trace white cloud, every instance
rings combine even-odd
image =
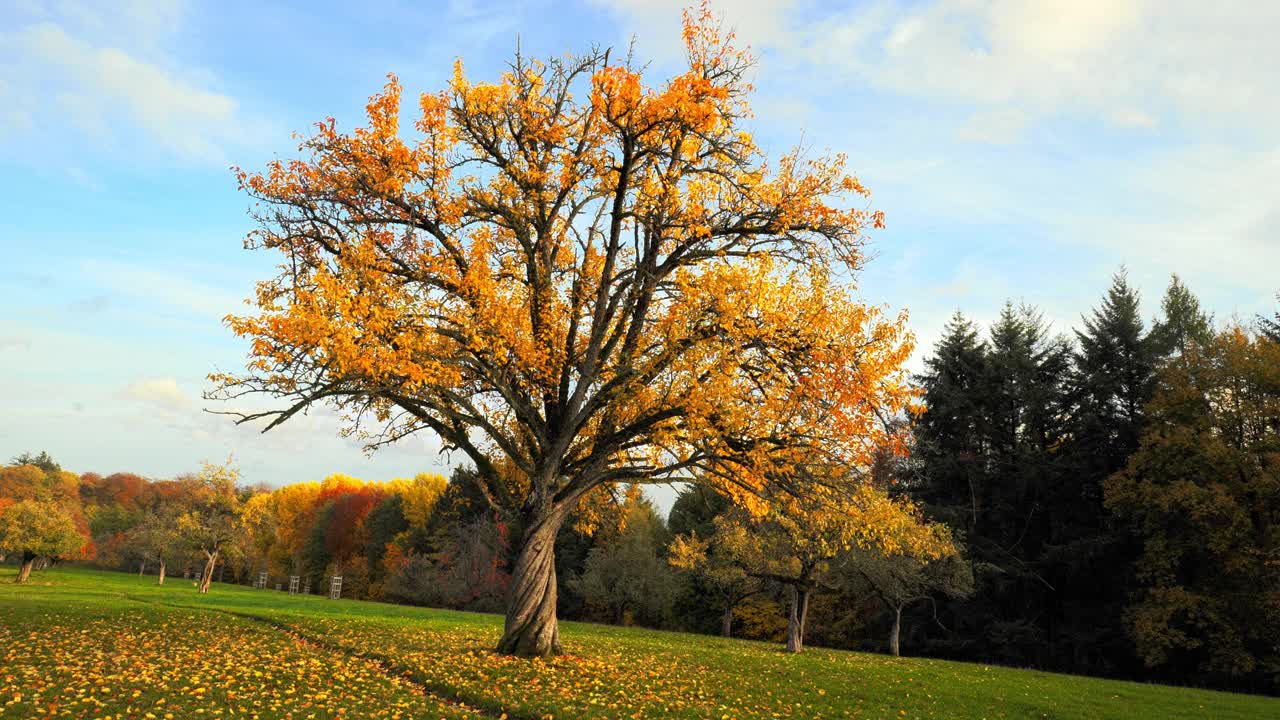
[[[82,168],[75,166],[66,168],[67,175],[78,185],[88,190],[95,192],[102,192],[106,187],[98,179],[94,177]]]
[[[122,399],[145,404],[169,413],[189,413],[194,407],[193,398],[179,388],[177,381],[173,377],[141,379],[123,387],[119,394]]]
[[[1014,107],[1034,116],[1065,114],[1085,115],[1126,127],[1154,127],[1169,115],[1194,123],[1261,126],[1276,117],[1280,102],[1274,90],[1280,80],[1280,45],[1273,41],[1274,29],[1280,22],[1280,5],[1273,3],[1205,3],[1189,0],[991,0],[935,0],[924,3],[884,3],[860,6],[826,19],[810,29],[805,48],[812,60],[853,74],[882,87],[910,95],[996,108]],[[830,36],[851,39],[844,43],[824,42]]]
[[[683,57],[684,47],[681,40],[682,11],[697,4],[686,0],[590,0],[593,4],[608,8],[625,19],[625,36],[635,35],[644,57],[656,57],[668,61]],[[798,0],[738,0],[731,3],[719,3],[713,9],[723,16],[725,28],[736,33],[736,43],[762,49],[790,46],[794,38],[789,16],[799,5]]]
[[[13,100],[5,124],[17,128],[68,123],[97,146],[107,137],[137,152],[153,147],[183,160],[226,165],[226,148],[253,136],[262,122],[248,117],[233,97],[209,85],[210,75],[184,67],[163,49],[180,24],[182,5],[174,2],[133,0],[107,10],[105,5],[63,1],[24,12],[26,19],[0,34],[0,98]]]
[[[15,351],[19,350],[28,351],[31,349],[31,342],[29,338],[17,336],[0,336],[0,351]]]
[[[1059,114],[1086,115],[1121,127],[1153,128],[1173,114],[1189,122],[1267,127],[1280,113],[1280,43],[1274,42],[1275,27],[1280,27],[1280,3],[1222,2],[1209,4],[1193,0],[874,0],[824,14],[796,0],[719,3],[716,7],[744,41],[760,51],[777,51],[790,60],[803,60],[825,81],[832,82],[843,72],[884,89],[922,98],[960,103],[998,112],[1023,112],[1028,119]],[[649,54],[679,54],[678,26],[683,0],[594,0],[611,9],[647,44],[650,38],[664,39],[662,45],[643,47]]]
[[[1158,269],[1163,276],[1175,270],[1195,286],[1210,284],[1250,291],[1264,303],[1280,284],[1280,203],[1268,188],[1280,188],[1280,146],[1265,151],[1219,145],[1205,144],[1176,148],[1142,158],[1120,174],[1115,184],[1129,189],[1129,197],[1116,199],[1113,204],[1093,203],[1097,210],[1066,212],[1047,218],[1084,242],[1124,251],[1131,260],[1142,258],[1144,267],[1134,269],[1140,273],[1146,268]]]
[[[1280,266],[1280,197],[1270,190],[1280,184],[1280,45],[1273,38],[1280,21],[1280,3],[1182,0],[868,0],[833,10],[789,1],[769,8],[744,36],[762,54],[763,93],[785,86],[788,97],[834,98],[806,120],[822,124],[819,139],[845,149],[889,216],[890,229],[876,239],[889,247],[908,239],[894,233],[902,219],[953,228],[952,233],[993,232],[1055,247],[1081,269],[1100,274],[1126,259],[1151,288],[1161,288],[1175,270],[1219,300],[1249,303],[1268,299],[1278,283],[1274,269]],[[673,34],[680,12],[671,4],[599,0],[614,9],[630,31]],[[730,26],[754,8],[720,2]],[[795,136],[788,118],[776,123],[783,135]],[[906,300],[912,307],[927,301],[917,294]],[[1051,293],[1056,278],[1039,289]],[[1031,252],[1021,262],[1037,263]]]

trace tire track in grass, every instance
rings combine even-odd
[[[127,599],[136,602],[179,609],[215,612],[259,624],[287,635],[299,643],[368,663],[373,669],[389,678],[396,678],[410,685],[422,694],[445,704],[479,716],[496,720],[542,720],[541,716],[511,712],[499,706],[477,705],[450,688],[421,680],[415,676],[412,670],[400,665],[391,657],[380,653],[353,648],[302,632],[296,627],[270,617],[222,608],[164,602],[126,595]]]

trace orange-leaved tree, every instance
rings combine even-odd
[[[684,17],[688,70],[658,85],[647,84],[639,66],[605,51],[541,62],[517,54],[498,82],[472,82],[458,63],[448,89],[421,97],[412,140],[400,132],[401,86],[394,76],[367,105],[368,125],[345,134],[329,118],[301,143],[299,159],[274,161],[261,173],[238,173],[260,223],[246,244],[282,254],[281,274],[258,285],[255,315],[228,318],[232,331],[253,341],[246,373],[213,375],[215,398],[265,394],[281,404],[271,411],[237,413],[240,422],[263,420],[268,430],[319,402],[336,407],[372,448],[427,431],[470,459],[485,500],[521,529],[500,652],[532,657],[558,649],[553,539],[566,517],[585,496],[624,483],[704,481],[760,513],[766,488],[804,495],[807,474],[789,472],[799,462],[863,465],[884,434],[881,421],[911,401],[901,364],[911,351],[904,318],[858,300],[850,283],[863,264],[865,234],[882,221],[840,156],[808,158],[798,151],[768,162],[745,129],[750,61],[705,8]]]

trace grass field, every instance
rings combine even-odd
[[[209,596],[197,596],[191,582],[176,578],[159,588],[152,577],[77,569],[54,569],[34,574],[28,586],[13,585],[13,569],[0,572],[0,718],[467,718],[992,718],[1280,718],[1280,699],[1102,680],[978,665],[813,649],[794,657],[769,644],[565,622],[561,634],[569,654],[550,661],[520,661],[492,654],[502,620],[495,616],[306,597],[215,584]]]

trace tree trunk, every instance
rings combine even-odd
[[[900,647],[899,643],[900,633],[902,608],[900,606],[895,608],[895,615],[890,637],[890,651],[892,655],[896,657],[900,655]]]
[[[721,636],[725,638],[730,638],[731,634],[734,609],[733,603],[727,603],[722,616]]]
[[[139,576],[141,577],[145,575],[146,561],[144,557],[140,562]]]
[[[218,555],[218,551],[216,550],[211,553],[206,552],[207,558],[207,562],[201,577],[199,585],[199,594],[207,594],[211,583],[215,565]]]
[[[560,652],[556,612],[557,598],[557,586],[554,551],[556,537],[563,519],[563,512],[552,510],[530,523],[523,535],[521,549],[515,564],[507,604],[504,633],[497,647],[499,653],[523,657],[546,657]]]
[[[786,647],[787,652],[798,653],[803,650],[804,636],[804,629],[810,592],[808,588],[793,587]]]
[[[25,583],[29,577],[33,567],[35,559],[35,554],[28,552],[23,552],[22,562],[19,573],[16,579],[16,583]]]
[[[159,563],[158,574],[158,585],[163,585],[165,580],[166,566],[165,562],[162,558]]]

